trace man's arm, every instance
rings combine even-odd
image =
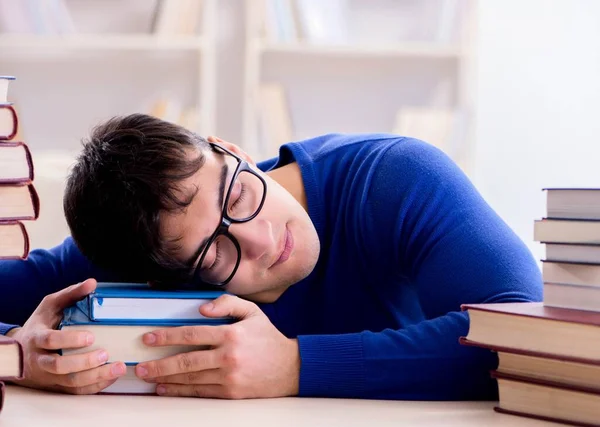
[[[233,325],[183,327],[156,331],[143,337],[146,345],[170,345],[187,344],[210,345],[212,349],[181,354],[160,360],[142,363],[136,367],[137,375],[159,386],[156,391],[162,395],[237,398],[285,396],[289,395],[395,399],[450,400],[492,399],[496,397],[496,387],[489,374],[497,362],[495,355],[487,350],[459,345],[458,338],[468,333],[468,314],[459,310],[462,303],[541,300],[541,274],[527,248],[481,198],[471,184],[450,160],[432,147],[417,143],[395,144],[380,163],[372,183],[368,205],[381,207],[356,217],[370,219],[363,234],[374,240],[364,246],[375,266],[389,270],[390,283],[381,283],[379,291],[393,295],[401,285],[393,279],[399,276],[408,277],[417,292],[426,320],[399,330],[333,335],[301,335],[295,340],[285,338],[254,304],[231,296],[222,297],[200,309],[206,317],[232,316],[240,320]],[[386,258],[388,265],[376,264]]]
[[[459,345],[458,338],[467,334],[469,325],[468,313],[460,311],[460,305],[466,303],[540,301],[542,297],[542,283],[540,271],[526,246],[487,204],[460,170],[439,150],[416,141],[393,145],[377,166],[377,171],[371,184],[364,218],[369,218],[364,235],[374,239],[366,242],[375,263],[379,260],[388,259],[388,265],[379,265],[407,278],[416,290],[426,320],[403,329],[340,335],[298,336],[302,367],[300,373],[300,395],[438,400],[494,398],[496,386],[489,376],[489,370],[495,368],[498,358],[487,350]],[[392,294],[397,283],[392,281],[381,285],[383,294]]]
[[[8,324],[0,324],[0,334],[4,334],[15,325],[22,325],[46,295],[50,294],[91,277],[99,280],[108,280],[107,274],[94,267],[80,252],[70,237],[61,244],[49,250],[33,250],[26,260],[0,260],[0,313],[2,321]]]

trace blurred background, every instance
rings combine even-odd
[[[94,125],[114,115],[143,111],[181,124],[207,136],[213,134],[240,145],[256,159],[276,155],[278,144],[331,132],[385,132],[418,137],[441,148],[459,164],[485,198],[540,259],[542,246],[533,241],[533,221],[545,213],[545,187],[599,187],[600,183],[597,161],[600,151],[598,108],[600,101],[600,0],[0,0],[0,75],[15,75],[7,96],[17,110],[21,124],[19,138],[30,146],[36,169],[35,185],[41,198],[40,220],[26,223],[33,248],[52,247],[69,234],[62,213],[62,190],[69,166]]]

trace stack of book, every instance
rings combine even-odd
[[[142,337],[145,333],[164,328],[194,325],[218,325],[232,323],[235,319],[227,318],[208,318],[201,315],[199,311],[200,306],[213,300],[225,293],[216,291],[202,291],[180,290],[166,291],[153,289],[146,284],[132,283],[98,283],[96,290],[77,303],[64,311],[62,321],[57,328],[67,330],[84,330],[92,333],[95,339],[92,346],[78,349],[64,349],[61,353],[65,355],[89,352],[100,349],[107,351],[109,358],[108,362],[124,362],[127,367],[127,373],[101,392],[107,394],[154,394],[156,385],[139,379],[135,374],[135,365],[144,361],[160,359],[181,353],[206,349],[204,345],[148,347],[143,343]]]
[[[461,307],[469,313],[470,325],[467,337],[461,338],[461,343],[490,349],[498,353],[499,365],[491,374],[498,381],[499,395],[498,412],[543,419],[577,425],[600,426],[600,189],[553,189],[545,189],[547,196],[546,216],[534,223],[534,240],[545,244],[546,254],[542,262],[542,273],[544,284],[544,302],[483,304],[466,304]]]
[[[0,76],[0,259],[25,259],[29,252],[29,236],[22,221],[38,219],[39,213],[39,200],[37,192],[33,184],[34,176],[34,167],[29,147],[22,141],[18,140],[18,130],[19,122],[17,112],[7,97],[9,83],[14,80],[14,77]]]
[[[39,202],[36,191],[32,183],[34,178],[32,157],[27,145],[18,139],[18,115],[11,102],[8,101],[8,91],[9,85],[15,78],[11,76],[0,76],[0,259],[22,259],[27,257],[29,252],[29,238],[25,227],[22,221],[37,219],[39,212]],[[22,349],[19,343],[7,337],[0,336],[0,410],[2,409],[4,398],[4,382],[20,378],[23,373],[23,366]]]

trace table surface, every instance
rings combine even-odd
[[[220,427],[227,426],[251,427],[340,426],[348,427],[357,426],[430,426],[463,427],[476,426],[545,427],[559,425],[522,417],[496,413],[493,409],[495,402],[439,402],[298,398],[259,399],[234,401],[210,399],[104,395],[78,396],[51,393],[14,386],[7,386],[5,404],[0,417],[0,427],[63,427],[67,426],[106,427],[130,426],[135,427],[173,427],[196,426]]]

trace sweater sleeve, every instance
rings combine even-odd
[[[342,335],[311,335],[298,337],[302,365],[300,379],[300,395],[322,396],[430,400],[463,400],[496,399],[497,389],[488,372],[497,366],[497,356],[488,350],[459,345],[458,338],[467,334],[469,326],[468,313],[459,311],[462,303],[483,303],[540,301],[542,297],[542,283],[540,271],[527,247],[488,205],[467,178],[450,159],[436,148],[415,140],[391,145],[380,158],[370,182],[362,227],[364,231],[364,247],[369,249],[372,263],[393,277],[403,277],[382,284],[383,295],[397,292],[398,286],[411,286],[415,291],[423,320],[397,330],[389,329],[378,332],[367,331]]]
[[[38,249],[31,251],[26,260],[0,260],[0,319],[13,325],[0,324],[0,331],[4,334],[15,325],[22,325],[45,296],[61,289],[89,278],[95,278],[99,280],[109,280],[108,275],[92,265],[80,252],[70,236],[61,244],[49,250]]]

